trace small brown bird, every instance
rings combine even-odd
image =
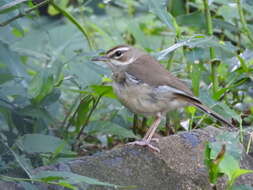
[[[160,150],[149,143],[151,141],[156,129],[161,121],[162,117],[166,115],[166,113],[177,108],[189,105],[193,105],[227,125],[232,127],[232,124],[206,106],[202,104],[200,100],[194,96],[189,88],[179,79],[166,70],[157,60],[143,51],[128,45],[119,45],[107,51],[104,56],[94,57],[91,61],[101,61],[106,63],[110,68],[112,70],[113,88],[121,103],[134,113],[146,116],[155,116],[156,118],[154,122],[149,129],[142,140],[136,141],[128,144],[135,144],[149,147],[156,151]]]

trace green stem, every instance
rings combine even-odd
[[[86,127],[90,120],[90,116],[91,117],[93,112],[94,112],[97,107],[97,106],[101,99],[103,95],[100,95],[95,101],[94,99],[94,103],[87,117],[87,119],[86,119],[84,124],[83,125],[76,138],[78,140],[80,139],[81,135],[82,134],[85,127]]]
[[[189,0],[186,0],[185,2],[185,6],[186,14],[189,14],[190,13]]]
[[[212,88],[213,86],[212,90],[213,88],[213,94],[214,96],[217,91],[218,89],[218,78],[217,74],[218,76],[217,71],[218,73],[217,69],[218,70],[219,61],[215,60],[211,61],[211,77],[213,85]]]
[[[204,9],[206,21],[207,30],[207,34],[211,36],[212,34],[213,36],[213,30],[212,19],[210,11],[208,4],[208,0],[203,0],[204,5]],[[213,84],[212,88],[213,92],[213,94],[215,94],[218,88],[218,81],[217,70],[218,64],[214,64],[216,63],[212,64],[211,65],[211,79]],[[215,49],[212,47],[210,47],[209,50],[210,54],[210,58],[211,60],[215,59]]]
[[[242,24],[242,29],[244,30],[242,30],[247,36],[251,43],[253,43],[253,39],[252,34],[250,30],[247,25],[243,10],[243,9],[241,5],[241,0],[236,0],[237,5],[238,9],[239,17],[240,15],[240,21]]]
[[[206,21],[207,27],[207,34],[209,35],[213,35],[213,31],[212,20],[211,15],[208,4],[208,0],[203,0],[204,4],[204,8]]]
[[[50,4],[58,11],[61,13],[71,22],[82,32],[86,39],[89,45],[90,50],[95,48],[95,44],[92,41],[90,37],[88,32],[86,31],[84,27],[82,27],[74,17],[69,13],[65,10],[63,9],[55,3],[54,2],[53,0],[50,0]]]
[[[42,2],[27,10],[22,13],[22,12],[15,16],[1,23],[0,22],[0,27],[3,27],[7,25],[17,19],[28,15],[29,13],[43,6],[49,2],[49,0],[44,0],[46,1],[42,1]]]
[[[175,52],[174,50],[171,54],[169,59],[166,65],[166,69],[169,70],[170,70],[172,62],[174,57],[174,52]]]
[[[61,183],[52,181],[47,181],[40,179],[33,178],[33,179],[22,178],[12,177],[1,175],[0,174],[0,179],[4,181],[12,182],[14,181],[19,182],[23,181],[24,182],[31,182],[31,183],[35,182],[47,184],[51,185],[55,185],[59,186],[64,187]]]

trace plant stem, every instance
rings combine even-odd
[[[133,131],[134,133],[138,133],[138,115],[136,114],[134,114],[133,119]]]
[[[88,115],[86,120],[78,134],[76,138],[78,141],[80,139],[81,135],[82,134],[84,129],[89,122],[90,120],[90,118],[92,114],[96,108],[98,104],[99,103],[101,98],[102,98],[103,95],[100,95],[95,101],[94,99],[94,103]]]
[[[186,14],[189,14],[190,13],[189,0],[186,0],[185,2],[185,6]]]
[[[236,0],[237,5],[238,9],[238,12],[240,17],[240,21],[242,25],[242,32],[244,32],[247,36],[251,43],[253,43],[253,39],[252,34],[250,30],[247,25],[243,10],[242,6],[241,5],[241,0]]]
[[[66,132],[67,135],[68,133],[69,128],[71,125],[70,118],[74,117],[77,111],[76,107],[77,109],[79,102],[80,98],[81,100],[81,95],[79,94],[75,99],[72,104],[72,105],[68,111],[68,112],[65,117],[62,123],[62,125]]]
[[[75,18],[69,13],[65,10],[63,9],[55,3],[54,2],[53,0],[50,0],[50,4],[58,11],[61,13],[71,22],[82,32],[86,39],[89,45],[90,50],[95,48],[95,44],[92,42],[91,38],[85,28],[81,26]]]
[[[211,36],[212,34],[213,36],[213,30],[212,19],[210,11],[208,4],[208,0],[203,0],[204,6],[205,16],[206,20],[207,34]],[[211,63],[211,79],[213,84],[212,88],[213,92],[213,94],[215,94],[218,88],[218,84],[217,67],[219,65],[212,62]],[[209,50],[210,54],[210,58],[211,60],[215,59],[215,49],[212,47],[210,47]]]
[[[166,69],[169,70],[170,70],[174,56],[174,52],[176,52],[175,51],[171,52],[171,54],[166,65]]]
[[[213,89],[213,95],[215,95],[218,89],[218,82],[219,84],[218,79],[218,73],[217,75],[218,66],[220,62],[219,60],[212,60],[211,63],[211,75],[213,86],[212,85]],[[210,50],[213,49],[211,46]]]
[[[43,6],[49,2],[49,0],[44,0],[46,1],[43,1],[31,8],[23,12],[22,12],[15,16],[1,23],[0,22],[0,27],[3,27],[7,25],[17,19],[23,17],[28,15],[26,14],[28,14],[33,11],[37,9],[38,9],[38,8]]]

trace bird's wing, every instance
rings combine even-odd
[[[174,88],[178,91],[182,91],[183,94],[193,95],[190,89],[179,79],[166,70],[161,64],[152,57],[149,55],[144,55],[134,61],[136,62],[134,63],[129,65],[126,71],[129,74],[133,76],[137,79],[143,81],[143,82],[156,87],[166,85],[170,87]]]

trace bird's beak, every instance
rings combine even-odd
[[[109,61],[109,58],[106,56],[97,56],[99,57],[94,57],[90,60],[93,61],[100,61],[104,62]]]

